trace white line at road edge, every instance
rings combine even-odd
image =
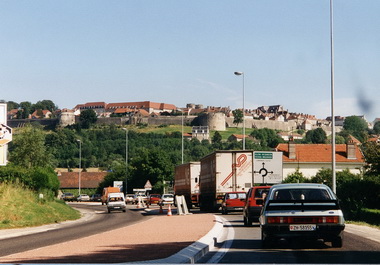
[[[219,262],[225,255],[231,247],[232,243],[234,239],[235,234],[234,229],[229,221],[224,218],[220,217],[219,217],[223,222],[224,223],[224,227],[228,227],[225,229],[227,230],[227,234],[223,244],[219,249],[216,247],[215,246],[212,250],[217,252],[206,262],[208,263],[212,263],[214,264],[219,263]]]

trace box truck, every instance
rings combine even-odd
[[[254,181],[253,168],[253,151],[217,151],[199,160],[201,164],[200,177],[200,199],[199,197],[201,210],[210,211],[218,211],[221,206],[224,194],[227,192],[238,191],[242,191],[247,192],[249,188],[253,186]]]
[[[110,193],[118,193],[120,192],[120,188],[118,187],[107,187],[103,188],[103,191],[101,199],[102,203],[102,205],[106,204],[107,202],[108,197]]]
[[[175,195],[182,195],[185,197],[188,208],[192,208],[192,206],[198,206],[199,188],[200,162],[191,162],[179,165],[175,167],[174,182],[174,191]]]

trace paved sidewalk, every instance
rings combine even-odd
[[[221,233],[223,226],[222,222],[218,222],[213,214],[200,214],[176,215],[173,209],[172,216],[167,216],[166,211],[162,214],[159,213],[159,209],[146,209],[149,214],[155,214],[155,217],[126,227],[71,241],[11,255],[0,257],[0,263],[107,263],[114,262],[118,263],[127,262],[174,263],[193,263],[207,252],[209,245],[213,245],[213,238],[218,236]]]

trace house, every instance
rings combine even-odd
[[[31,114],[31,118],[33,119],[50,118],[52,116],[52,112],[48,110],[44,110],[38,109],[40,110],[36,110]]]
[[[100,182],[104,180],[104,178],[107,174],[107,172],[80,172],[81,184],[81,188],[86,189],[92,189],[97,188]],[[58,178],[60,182],[60,189],[75,189],[79,188],[79,172],[58,172]]]
[[[316,173],[322,169],[326,169],[331,168],[332,160],[332,146],[329,144],[295,144],[292,140],[287,143],[281,143],[276,147],[276,151],[283,152],[283,177],[285,178],[290,174],[294,173],[298,169],[305,177],[310,178],[316,175]],[[362,153],[358,145],[351,141],[347,144],[336,144],[335,160],[336,162],[336,171],[341,171],[348,169],[351,173],[356,174],[361,173],[365,162],[364,156]]]
[[[292,137],[295,140],[302,140],[303,138],[303,136],[297,133],[285,132],[279,132],[276,134],[284,140],[285,141],[289,141]]]

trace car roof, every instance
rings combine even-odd
[[[285,184],[277,184],[272,186],[273,189],[287,189],[291,188],[295,189],[308,188],[320,188],[329,189],[329,187],[324,184],[314,183],[287,183]]]

